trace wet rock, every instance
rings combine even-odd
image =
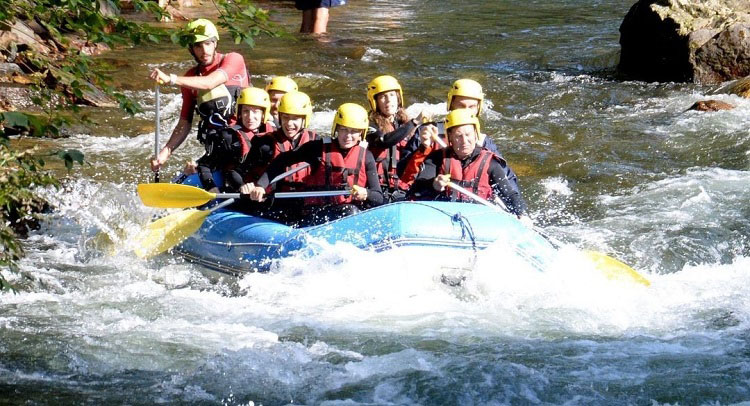
[[[22,72],[20,68],[17,64],[13,63],[0,63],[0,76],[9,76],[15,73],[19,74],[23,73]]]
[[[727,93],[734,94],[746,98],[750,98],[750,76],[749,76],[731,83],[726,86],[723,91]]]
[[[731,104],[717,100],[702,100],[704,101],[699,101],[693,104],[688,110],[702,111],[707,112],[713,112],[723,110],[730,110],[735,108],[735,106]]]
[[[0,49],[17,49],[21,50],[27,48],[46,55],[50,53],[54,50],[25,23],[19,20],[12,26],[10,30],[4,31],[0,31]]]
[[[633,5],[620,26],[621,56],[617,71],[630,78],[649,81],[668,81],[710,83],[718,83],[750,75],[750,0],[703,0],[697,3],[681,0],[641,0]]]
[[[100,55],[105,52],[110,50],[110,48],[107,44],[101,43],[94,43],[78,38],[72,38],[70,42],[71,47],[78,49],[84,54],[90,56]]]

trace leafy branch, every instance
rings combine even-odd
[[[4,267],[12,272],[18,271],[17,262],[23,255],[23,248],[18,238],[21,223],[39,210],[45,204],[34,192],[35,186],[58,185],[58,181],[44,170],[44,162],[36,148],[15,152],[11,147],[8,136],[16,134],[59,137],[62,128],[73,123],[88,122],[87,116],[80,114],[80,104],[115,104],[131,115],[141,111],[140,106],[111,85],[112,81],[102,65],[81,50],[73,41],[82,41],[86,44],[105,44],[110,47],[126,47],[167,42],[186,46],[189,40],[184,29],[168,29],[156,24],[170,14],[153,1],[130,0],[135,12],[147,14],[152,21],[140,22],[130,21],[117,13],[105,13],[105,5],[121,11],[121,0],[0,0],[0,32],[13,30],[21,38],[0,48],[2,59],[17,64],[28,78],[32,101],[38,112],[0,112],[0,244],[0,291],[11,287],[1,273]],[[249,0],[217,0],[214,4],[219,13],[217,25],[226,30],[237,44],[244,43],[251,47],[255,45],[254,38],[260,35],[277,36],[282,32],[269,20],[269,12],[257,7]],[[69,171],[75,163],[84,164],[84,156],[79,150],[57,151],[51,154],[63,160]],[[27,29],[15,29],[19,24]]]

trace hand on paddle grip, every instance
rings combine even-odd
[[[265,200],[265,196],[266,192],[264,188],[256,186],[252,183],[246,183],[241,186],[239,191],[242,199],[249,199],[254,201],[261,202]]]
[[[445,190],[445,188],[449,185],[451,181],[450,174],[445,174],[441,175],[437,175],[434,180],[433,183],[433,188],[436,190],[441,192]]]
[[[171,84],[170,81],[170,75],[166,73],[163,72],[157,68],[155,68],[150,74],[150,79],[154,80],[157,84],[162,85],[167,85]]]
[[[351,193],[352,199],[358,201],[362,201],[366,200],[368,193],[366,188],[357,185],[353,185],[351,189]]]

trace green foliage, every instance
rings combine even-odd
[[[114,100],[126,112],[134,114],[140,111],[139,104],[110,86],[111,79],[99,63],[72,46],[69,36],[74,35],[90,43],[103,43],[111,46],[131,46],[169,41],[184,47],[188,42],[187,33],[180,29],[167,29],[154,24],[169,15],[156,1],[130,0],[136,12],[146,12],[154,21],[147,23],[130,21],[119,15],[102,13],[103,4],[120,10],[121,0],[0,0],[0,30],[8,30],[18,21],[33,23],[45,30],[47,43],[52,45],[52,53],[40,53],[25,45],[12,43],[0,50],[8,59],[18,64],[31,78],[32,100],[41,113],[19,112],[0,113],[0,244],[0,290],[9,287],[1,272],[3,268],[16,272],[18,259],[23,255],[23,248],[18,239],[14,224],[30,217],[43,203],[33,192],[34,187],[58,184],[43,168],[45,163],[36,150],[12,151],[8,139],[9,132],[32,136],[60,136],[61,128],[74,122],[87,122],[87,116],[80,114],[79,104],[94,100]],[[254,47],[254,37],[260,35],[278,36],[281,32],[270,22],[268,11],[255,7],[250,0],[219,0],[214,3],[219,11],[218,26],[229,32],[235,43],[244,43]],[[75,163],[84,164],[84,156],[79,150],[67,150],[50,154],[63,160],[68,170],[72,169]]]

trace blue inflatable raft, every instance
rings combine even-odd
[[[449,257],[444,249],[451,249],[467,254],[472,254],[499,240],[525,261],[541,271],[557,251],[547,240],[518,221],[515,216],[477,204],[476,203],[436,202],[398,202],[377,207],[318,226],[295,228],[270,220],[227,209],[220,209],[210,214],[199,230],[174,249],[188,260],[221,272],[233,274],[266,270],[274,261],[294,254],[302,249],[314,250],[318,242],[347,243],[364,250],[382,251],[398,247],[410,247],[441,248],[441,256]],[[185,183],[196,185],[198,180],[192,175]]]

